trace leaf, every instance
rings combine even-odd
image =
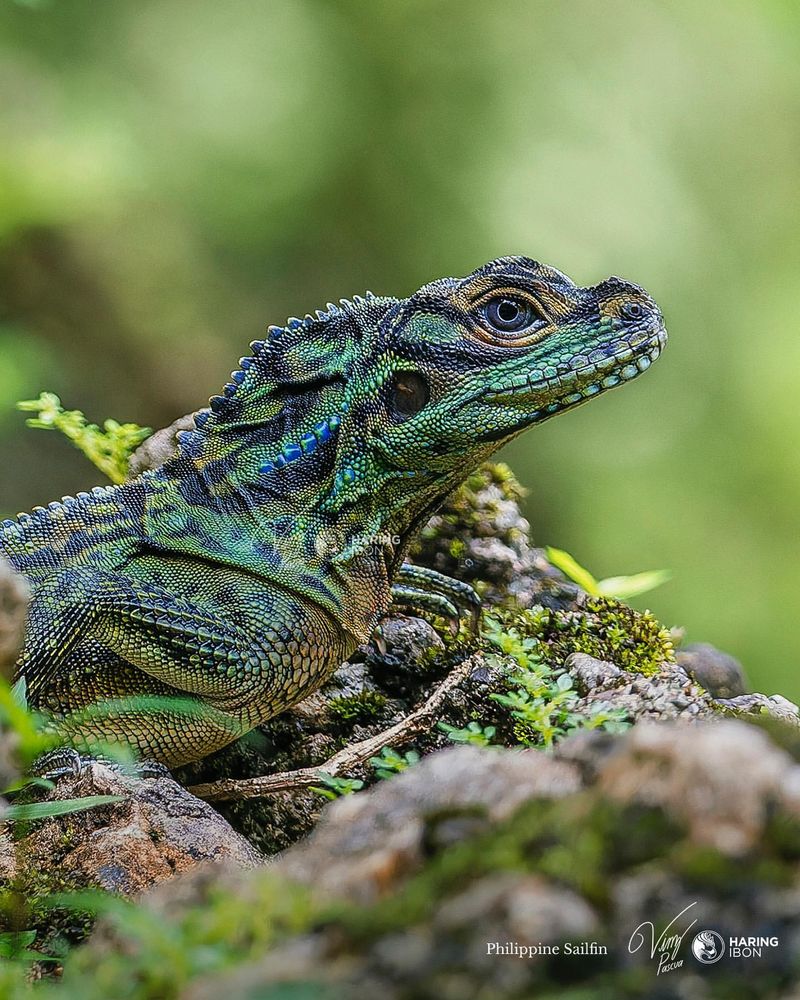
[[[27,948],[34,943],[37,933],[34,929],[25,931],[13,932],[6,932],[0,933],[0,956],[7,958],[12,957],[21,949]]]
[[[12,696],[16,704],[23,709],[27,709],[27,685],[25,675],[19,677],[17,681],[13,685],[11,689]]]
[[[309,790],[324,797],[333,802],[337,797],[336,793],[329,789],[318,786],[309,786]]]
[[[10,785],[3,789],[1,794],[5,796],[9,795],[22,789],[35,786],[49,791],[55,787],[55,783],[48,779],[37,776],[26,776],[18,779]]]
[[[319,771],[318,776],[322,783],[322,786],[311,786],[311,790],[330,799],[349,794],[355,791],[361,790],[364,786],[364,781],[360,779],[355,779],[335,777],[327,772]]]
[[[610,597],[622,600],[651,591],[671,578],[670,570],[652,570],[631,575],[611,577],[598,581],[586,568],[582,566],[566,551],[548,546],[545,551],[548,559],[552,564],[591,595]]]
[[[30,949],[36,939],[38,933],[34,930],[0,933],[0,959],[23,963],[27,962],[60,961],[57,957],[38,952]]]
[[[104,890],[87,888],[79,890],[49,893],[37,899],[37,907],[45,910],[68,909],[74,912],[86,912],[98,915],[120,913],[127,913],[134,905],[129,899]]]
[[[600,592],[597,580],[587,569],[582,566],[566,551],[548,546],[545,550],[547,558],[555,567],[559,569],[569,578],[592,596],[599,596]]]
[[[124,796],[112,795],[96,795],[82,798],[50,802],[16,804],[8,806],[0,815],[3,822],[16,822],[43,819],[83,811],[103,805],[124,801]]]
[[[648,592],[658,587],[671,578],[671,574],[669,570],[660,569],[643,572],[627,576],[621,576],[606,578],[600,581],[597,585],[599,595],[616,598],[622,600]]]
[[[16,961],[33,962],[59,962],[62,960],[55,956],[48,955],[34,951],[28,950],[15,952],[12,956],[6,956]]]

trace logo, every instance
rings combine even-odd
[[[315,554],[321,559],[334,557],[344,552],[360,553],[373,551],[373,553],[382,551],[386,548],[395,549],[403,542],[400,535],[384,533],[346,535],[343,531],[332,527],[323,527],[313,539],[313,546]],[[302,546],[302,539],[296,543]]]
[[[321,558],[333,556],[342,551],[346,545],[346,538],[342,532],[334,528],[326,528],[321,529],[314,540],[314,549],[317,556]]]
[[[697,933],[692,941],[691,948],[692,953],[699,962],[709,965],[717,962],[723,956],[725,948],[724,940],[720,934],[712,930],[704,930]]]
[[[660,935],[656,935],[654,924],[650,921],[644,921],[634,931],[628,943],[629,954],[634,954],[647,945],[651,959],[657,963],[656,975],[660,975],[683,967],[683,958],[678,958],[678,952],[684,938],[697,922],[697,918],[689,922],[688,912],[696,905],[696,901],[691,903],[676,915],[663,930]]]

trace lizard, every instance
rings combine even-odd
[[[613,276],[593,286],[579,286],[562,272],[525,256],[494,259],[466,277],[434,280],[406,298],[360,295],[268,329],[265,338],[254,342],[224,388],[178,437],[177,453],[163,464],[119,485],[98,487],[1,523],[0,552],[28,581],[32,594],[17,670],[33,707],[49,712],[65,745],[85,749],[98,740],[130,746],[140,758],[175,767],[214,752],[315,691],[374,630],[393,602],[450,616],[475,609],[476,596],[469,586],[403,560],[413,535],[479,463],[526,429],[639,376],[660,354],[667,340],[663,317],[654,300],[639,286]]]

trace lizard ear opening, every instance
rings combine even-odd
[[[389,409],[394,421],[401,422],[407,420],[419,413],[430,400],[430,390],[426,379],[420,374],[416,372],[401,371],[396,374],[389,390]]]

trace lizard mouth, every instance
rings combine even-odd
[[[531,400],[538,408],[525,414],[529,422],[575,406],[584,401],[635,378],[646,371],[660,355],[667,342],[667,332],[663,327],[634,345],[628,345],[611,354],[605,354],[594,360],[591,353],[586,363],[560,372],[556,369],[544,376],[541,371],[523,372],[506,385],[491,385],[485,397],[490,402]]]

